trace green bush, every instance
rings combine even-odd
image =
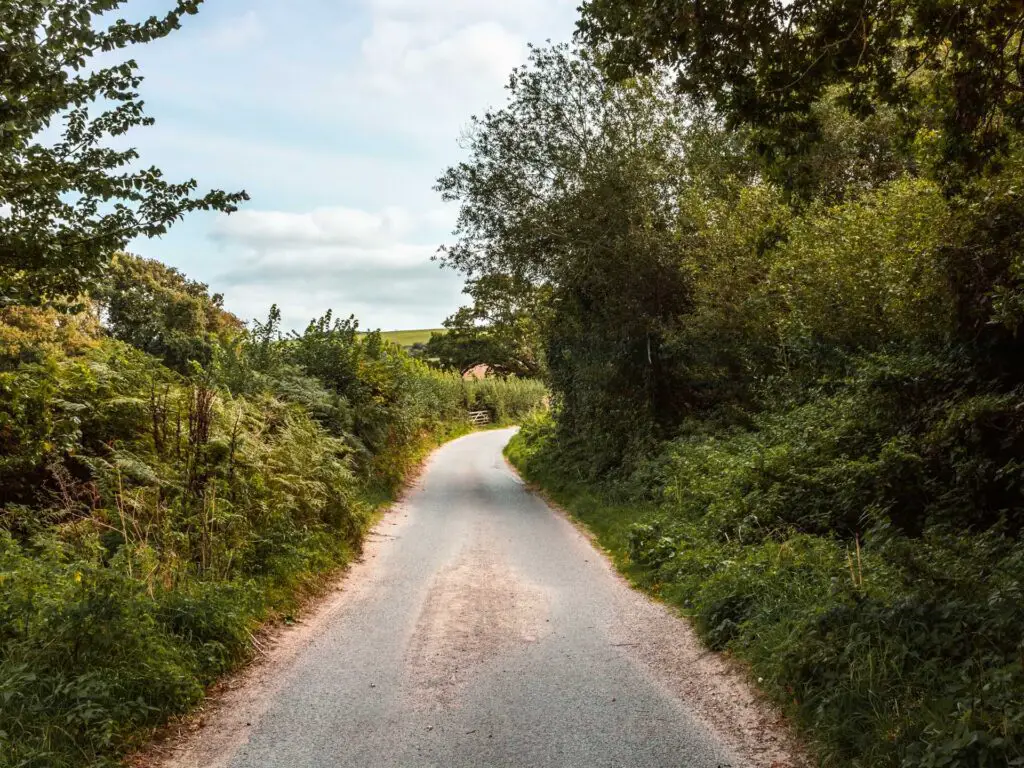
[[[1024,669],[1021,656],[1024,620],[1019,609],[1024,572],[1024,547],[1017,538],[1019,505],[1009,501],[1020,487],[1017,415],[1023,402],[1017,393],[982,393],[964,376],[957,358],[888,355],[863,359],[849,378],[829,384],[802,405],[761,415],[754,430],[699,430],[670,444],[633,481],[594,486],[561,449],[549,416],[526,423],[508,450],[510,459],[592,526],[631,578],[689,613],[708,645],[744,658],[759,681],[810,735],[824,764],[856,766],[988,766],[1024,764]],[[654,508],[644,500],[653,485],[661,494]]]
[[[158,725],[168,713],[181,712],[202,697],[197,656],[184,641],[163,629],[157,619],[157,603],[148,593],[144,583],[95,560],[76,560],[52,545],[46,549],[24,548],[0,533],[0,576],[5,586],[0,592],[3,640],[0,669],[0,745],[5,765],[50,766],[106,765],[106,757],[144,727]]]
[[[468,380],[464,382],[466,407],[470,410],[485,409],[490,410],[497,421],[516,421],[528,416],[544,407],[548,394],[547,390],[543,383],[534,379],[522,379],[512,376],[505,378],[487,378],[480,380]]]
[[[118,302],[115,334],[161,356],[162,360],[106,334],[95,324],[62,319],[46,310],[5,308],[0,325],[0,765],[58,768],[115,765],[120,755],[171,714],[185,712],[203,696],[205,686],[249,657],[255,626],[276,613],[290,613],[299,597],[358,552],[375,504],[387,500],[429,445],[466,428],[467,386],[459,377],[437,372],[374,334],[357,334],[355,322],[320,318],[301,337],[281,338],[275,314],[248,334],[231,325],[224,333],[212,332],[224,315],[199,286],[157,265],[129,260],[117,279],[148,281],[136,292],[119,283],[110,300]],[[542,385],[513,381],[482,384],[478,392],[506,418],[534,407],[544,395]],[[138,323],[150,292],[156,295],[155,322],[177,318],[173,337]],[[150,291],[149,281],[171,281],[165,290]],[[187,318],[171,308],[187,304]],[[206,350],[197,362],[189,349]]]

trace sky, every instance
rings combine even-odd
[[[298,329],[330,307],[338,315],[356,314],[364,328],[400,329],[436,327],[464,301],[462,277],[430,259],[440,245],[449,240],[457,210],[431,189],[445,168],[464,157],[458,141],[471,116],[504,104],[504,86],[512,68],[526,61],[527,42],[564,41],[572,37],[577,0],[210,0],[169,37],[131,50],[145,79],[140,90],[155,126],[135,129],[128,137],[146,165],[156,165],[173,181],[196,178],[202,188],[245,189],[253,199],[234,215],[194,214],[159,239],[133,241],[129,251],[168,263],[225,295],[225,307],[246,320],[265,317],[271,303],[279,304],[285,327]],[[130,0],[120,13],[134,19],[169,8],[169,0]]]

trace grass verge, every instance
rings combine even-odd
[[[989,768],[1024,765],[1024,710],[1020,604],[1017,600],[1024,573],[1024,549],[1016,540],[996,532],[955,535],[939,527],[912,538],[889,531],[875,532],[869,540],[846,543],[833,537],[778,529],[767,532],[756,527],[756,509],[749,510],[747,528],[724,529],[713,513],[687,511],[672,495],[660,501],[641,501],[612,482],[597,483],[577,477],[558,449],[551,424],[529,424],[510,442],[505,454],[522,475],[588,528],[630,582],[687,614],[707,646],[745,662],[758,685],[794,722],[821,765],[849,768],[908,767]],[[717,452],[743,445],[744,435],[717,445],[697,441],[692,449],[711,459],[671,492],[714,501],[707,487],[728,477]],[[726,483],[714,492],[727,495],[733,488]]]

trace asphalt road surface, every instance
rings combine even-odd
[[[582,766],[738,768],[742,763],[691,714],[691,709],[638,656],[650,614],[664,612],[619,579],[581,533],[525,488],[500,454],[512,430],[472,433],[439,449],[389,524],[378,527],[363,573],[346,586],[345,602],[288,668],[286,676],[225,763],[232,768],[328,768],[384,766]]]

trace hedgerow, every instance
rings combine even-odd
[[[515,418],[543,404],[542,384],[498,380],[472,384],[430,368],[374,334],[359,334],[354,319],[319,318],[301,334],[281,335],[277,311],[247,331],[194,283],[157,264],[122,255],[114,267],[118,320],[113,326],[98,322],[104,294],[81,315],[15,306],[0,310],[0,765],[53,768],[112,765],[155,726],[195,705],[212,680],[248,659],[259,622],[289,613],[330,574],[357,554],[376,505],[392,496],[427,447],[469,428],[466,411],[483,403],[502,418]],[[197,307],[202,311],[158,311],[148,303]],[[145,280],[148,290],[130,290],[137,280]],[[200,349],[202,361],[187,357]]]
[[[1020,51],[1020,14],[981,3],[971,8],[911,0],[892,13],[829,1],[752,5],[724,0],[710,16],[693,3],[595,1],[582,6],[581,43],[540,48],[509,79],[506,104],[474,119],[467,134],[468,159],[444,171],[437,188],[460,207],[454,238],[441,257],[482,286],[461,314],[498,339],[507,308],[529,308],[531,336],[504,328],[505,337],[533,339],[552,390],[552,416],[526,425],[509,450],[513,460],[596,529],[625,572],[690,614],[710,646],[746,659],[754,677],[792,714],[826,766],[1024,766],[1023,615],[1019,608],[1024,520],[1024,239],[1024,143],[1012,51]],[[984,72],[992,90],[965,87]]]
[[[595,484],[582,482],[572,456],[562,451],[549,415],[527,425],[509,447],[512,461],[592,527],[637,582],[690,615],[709,646],[748,661],[751,673],[806,732],[823,765],[882,766],[997,766],[1024,763],[1024,667],[1021,654],[1024,547],[1020,541],[1019,488],[1022,393],[979,391],[959,360],[887,354],[863,358],[849,377],[802,404],[761,414],[751,428],[699,430],[668,443],[629,479]]]

